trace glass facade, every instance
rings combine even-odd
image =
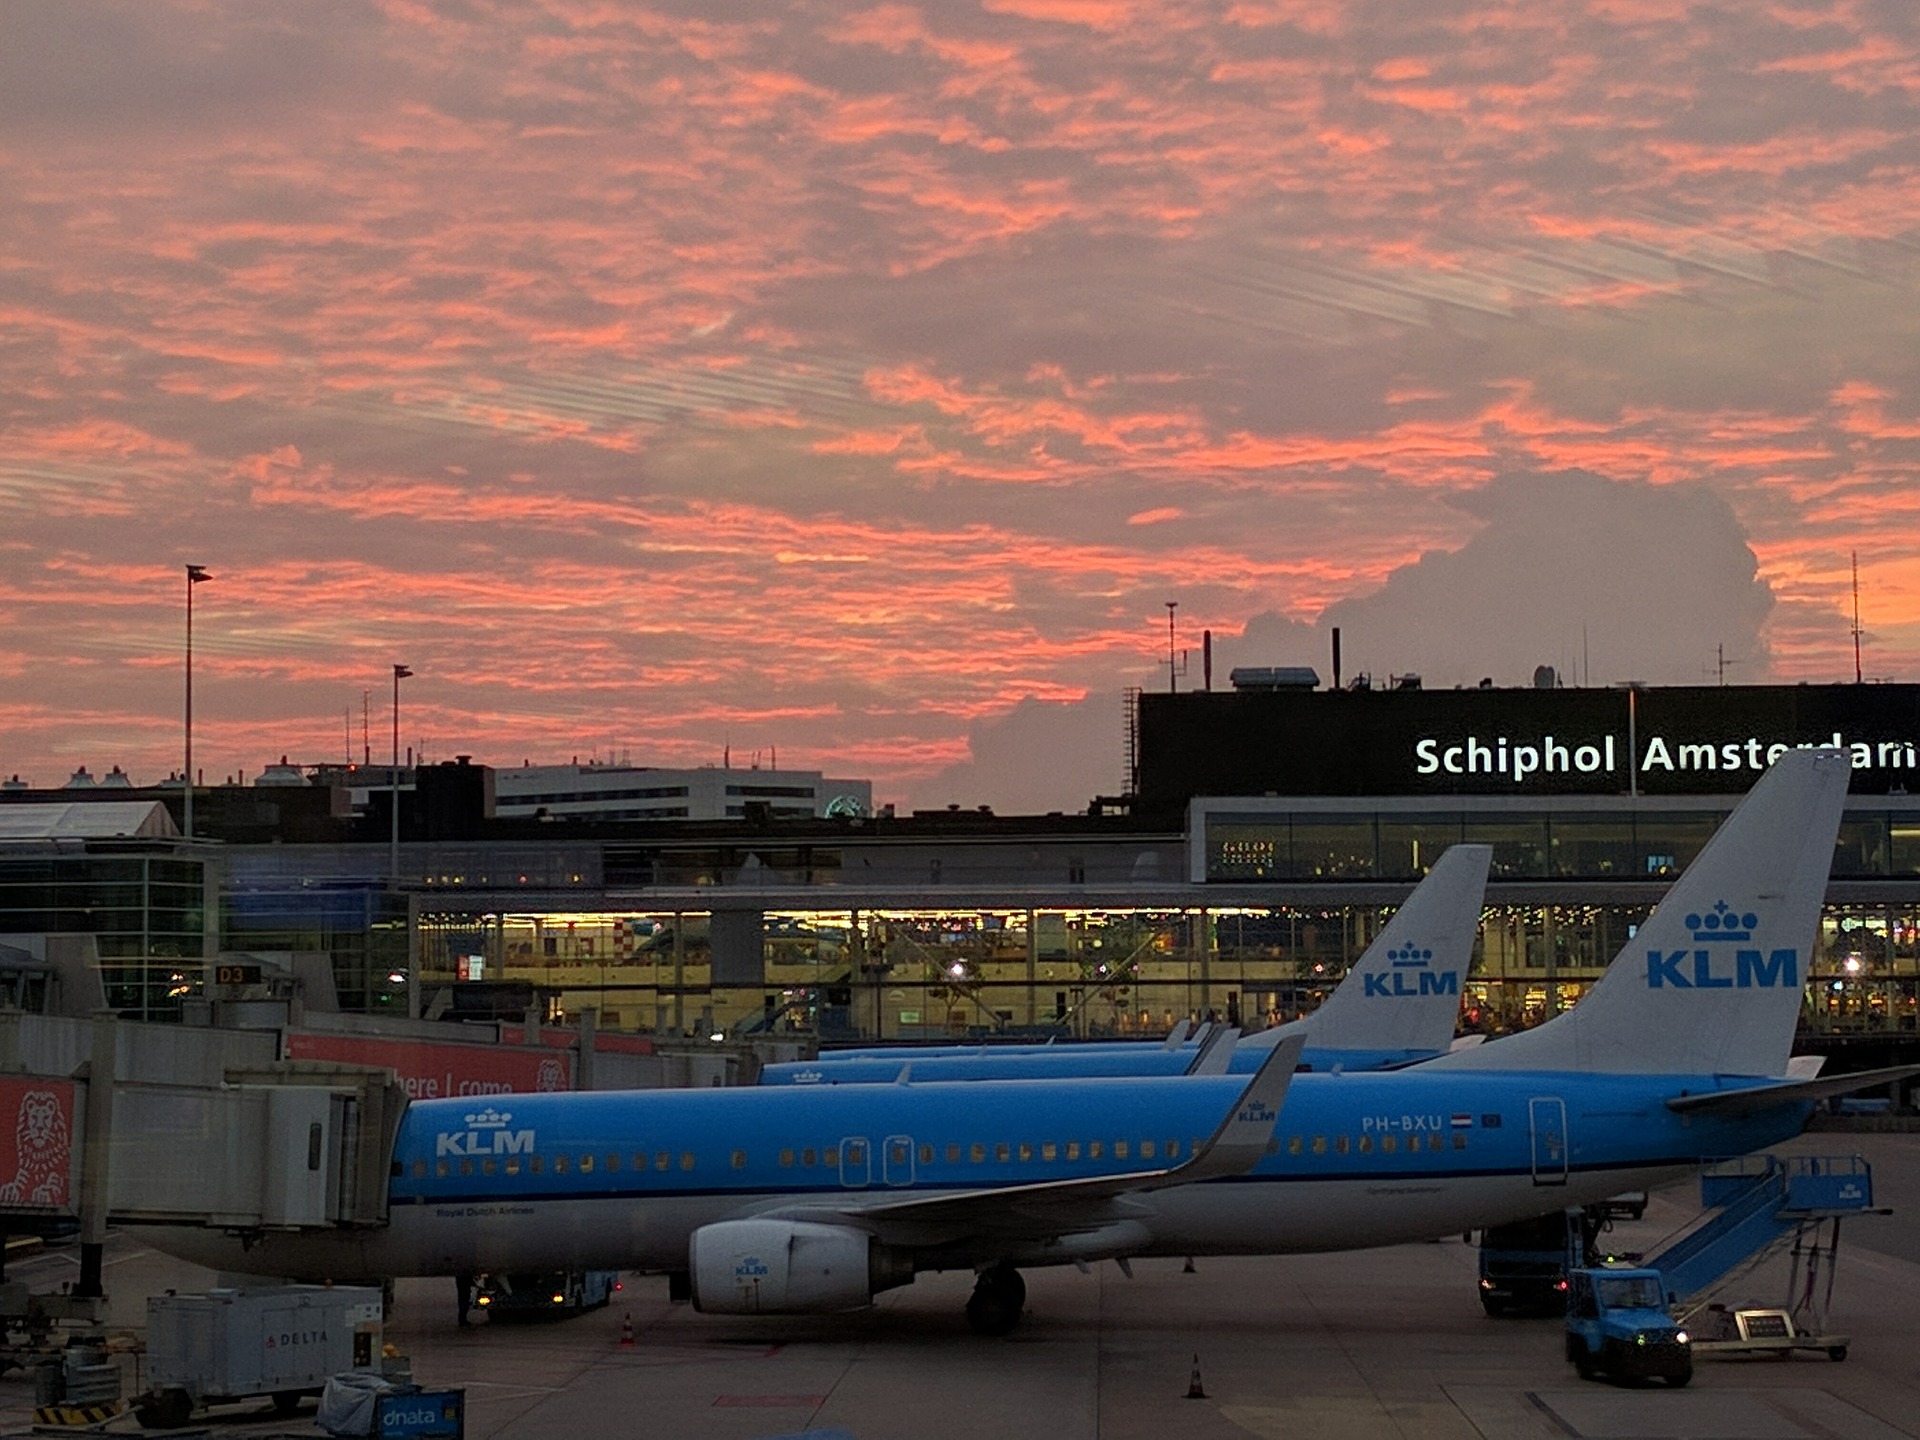
[[[228,890],[221,898],[221,950],[249,952],[321,952],[330,956],[340,1008],[355,1012],[406,1012],[408,997],[409,910],[407,896],[376,885],[345,882],[278,889]]]
[[[91,936],[98,953],[106,1003],[127,1016],[148,1019],[178,1019],[182,1001],[200,988],[200,964],[205,947],[205,875],[201,861],[144,853],[48,853],[43,851],[0,856],[0,934],[74,934]]]

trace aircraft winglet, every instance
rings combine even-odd
[[[1212,1026],[1196,1050],[1196,1054],[1184,1073],[1189,1076],[1206,1075],[1223,1075],[1228,1073],[1240,1032],[1237,1027]]]
[[[1188,1162],[1169,1173],[1169,1183],[1188,1183],[1246,1173],[1264,1156],[1307,1037],[1297,1034],[1276,1045],[1213,1133]]]

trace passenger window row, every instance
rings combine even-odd
[[[1330,1153],[1338,1155],[1379,1153],[1396,1154],[1402,1149],[1402,1137],[1394,1134],[1373,1135],[1364,1133],[1356,1138],[1345,1134],[1304,1136],[1296,1134],[1288,1137],[1285,1153],[1295,1156],[1304,1154],[1323,1155]],[[1405,1136],[1405,1151],[1410,1154],[1440,1152],[1447,1148],[1443,1136],[1435,1131],[1422,1137],[1419,1133]],[[1451,1149],[1461,1152],[1468,1147],[1465,1133],[1453,1132]]]

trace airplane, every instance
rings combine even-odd
[[[1737,807],[1602,978],[1574,1008],[1533,1031],[1396,1072],[1293,1074],[1304,1037],[1279,1042],[1253,1077],[1114,1078],[517,1095],[413,1102],[402,1117],[392,1155],[389,1222],[383,1229],[232,1235],[210,1230],[150,1230],[159,1249],[229,1272],[347,1281],[491,1271],[621,1268],[669,1274],[671,1291],[708,1313],[798,1314],[854,1309],[925,1271],[973,1269],[967,1320],[981,1334],[1007,1334],[1022,1318],[1025,1267],[1164,1256],[1239,1255],[1372,1247],[1456,1234],[1683,1178],[1704,1160],[1750,1152],[1798,1133],[1816,1100],[1920,1071],[1920,1066],[1804,1081],[1784,1077],[1849,773],[1844,752],[1809,750],[1784,755]]]
[[[1412,1063],[1445,1053],[1453,1040],[1461,992],[1478,932],[1492,847],[1461,843],[1446,850],[1329,997],[1314,1013],[1240,1039],[1226,1060],[1225,1074],[1253,1074],[1272,1047],[1296,1033],[1309,1037],[1303,1063],[1313,1070],[1369,1070]],[[812,1060],[768,1064],[760,1072],[760,1085],[892,1083],[906,1069],[912,1082],[1206,1074],[1215,1062],[1192,1047],[1153,1042],[1103,1042],[1009,1048],[979,1046],[925,1051],[907,1047],[826,1053]]]

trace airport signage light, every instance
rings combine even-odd
[[[1817,745],[1849,750],[1855,794],[1920,792],[1920,685],[1800,685],[1650,689],[1250,692],[1141,696],[1139,795],[1144,808],[1177,807],[1198,796],[1405,796],[1481,794],[1739,794],[1789,748]]]

